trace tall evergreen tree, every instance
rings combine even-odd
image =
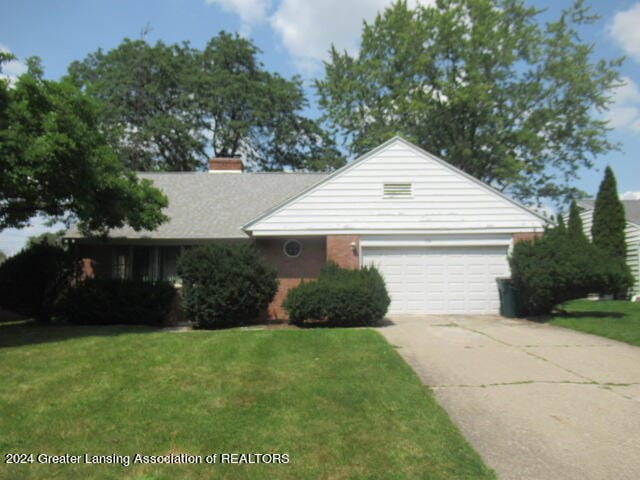
[[[583,244],[587,243],[588,240],[584,232],[582,220],[580,216],[580,210],[575,201],[572,201],[570,208],[569,215],[568,224],[567,229],[569,238],[574,245]]]
[[[613,171],[608,165],[605,170],[604,177],[599,188],[595,203],[591,233],[594,244],[613,257],[621,260],[624,262],[626,254],[625,231],[625,214],[624,207],[618,195],[616,180]]]
[[[558,214],[557,217],[557,223],[556,227],[551,230],[561,235],[566,235],[567,231],[564,220],[562,216],[563,215]]]

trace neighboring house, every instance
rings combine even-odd
[[[79,255],[93,260],[95,275],[132,278],[176,280],[175,264],[180,251],[190,246],[214,241],[252,242],[265,258],[277,268],[281,288],[269,309],[272,317],[284,317],[280,305],[288,289],[305,279],[315,278],[323,264],[329,259],[348,269],[373,264],[383,273],[392,300],[389,313],[428,314],[496,314],[500,310],[496,278],[510,276],[507,253],[515,240],[543,231],[546,219],[449,164],[402,139],[396,137],[331,174],[279,173],[243,173],[240,159],[211,159],[209,173],[142,173],[140,177],[149,179],[169,197],[169,221],[153,232],[136,232],[129,228],[114,230],[106,241],[84,238],[76,231],[68,232],[67,237],[75,244]]]
[[[627,263],[635,280],[631,293],[632,299],[637,300],[640,296],[640,200],[621,200],[625,209],[626,223],[625,233],[627,248]],[[595,199],[587,199],[576,202],[581,210],[581,217],[585,233],[591,238],[591,231]]]

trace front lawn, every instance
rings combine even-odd
[[[376,331],[362,329],[268,330],[240,330],[169,333],[141,327],[40,327],[27,324],[0,324],[0,478],[261,478],[380,478],[481,479],[494,477],[404,361]],[[127,468],[117,465],[5,465],[3,456],[9,452],[94,455],[145,455],[231,453],[288,453],[291,463],[276,465],[133,465]]]
[[[599,301],[577,300],[568,302],[560,307],[567,313],[556,314],[549,323],[621,341],[634,345],[640,346],[640,302],[616,301]]]

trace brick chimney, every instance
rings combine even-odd
[[[214,157],[209,160],[209,173],[243,173],[243,163],[240,157]]]

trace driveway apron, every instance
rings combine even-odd
[[[473,446],[501,479],[640,479],[640,348],[604,338],[548,325],[490,316],[405,316],[391,318],[389,324],[378,329],[415,370],[425,384],[433,390],[440,403]]]

